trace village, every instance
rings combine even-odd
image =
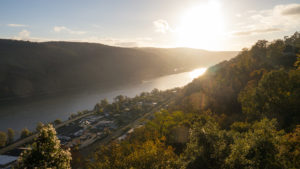
[[[139,128],[146,124],[147,120],[153,118],[154,112],[168,107],[169,98],[176,93],[176,89],[162,92],[155,89],[149,93],[144,92],[140,95],[133,98],[129,98],[121,95],[117,96],[111,104],[105,98],[96,104],[93,110],[80,112],[71,115],[68,120],[54,125],[57,132],[57,136],[60,141],[62,146],[66,148],[76,149],[80,150],[89,146],[95,142],[100,142],[105,139],[109,141],[114,140],[122,140],[126,138],[128,134],[134,131],[135,128]],[[9,168],[11,165],[15,163],[20,153],[24,150],[29,149],[28,145],[33,141],[24,144],[20,144],[20,146],[16,146],[11,150],[0,155],[2,162],[0,159],[0,168],[5,166]]]

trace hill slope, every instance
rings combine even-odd
[[[91,43],[59,42],[50,42],[38,43],[22,41],[6,40],[0,40],[0,99],[17,96],[18,97],[57,92],[73,89],[79,89],[94,86],[106,86],[126,84],[160,76],[175,73],[174,70],[181,71],[187,71],[202,66],[206,67],[222,60],[228,59],[234,56],[238,52],[212,52],[201,50],[182,48],[168,49],[146,48],[127,48],[113,47],[99,44]]]
[[[293,168],[300,168],[299,158],[300,140],[300,103],[300,32],[281,40],[270,42],[261,39],[249,49],[245,49],[234,58],[209,68],[205,74],[181,89],[176,89],[176,96],[166,108],[154,114],[154,117],[143,126],[135,129],[122,141],[111,142],[109,145],[101,146],[93,153],[92,160],[86,164],[82,163],[74,163],[75,168],[113,168],[178,168],[195,169],[202,168],[217,169],[280,168],[284,169]],[[148,93],[149,96],[162,95],[167,95],[173,91],[159,91]],[[122,102],[116,100],[111,106],[121,107]]]

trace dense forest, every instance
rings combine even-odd
[[[157,112],[142,127],[136,128],[124,140],[111,142],[107,145],[101,145],[87,156],[75,149],[72,150],[72,163],[69,152],[60,149],[53,127],[48,126],[42,130],[29,152],[22,154],[18,162],[18,168],[31,166],[71,168],[120,169],[200,169],[293,169],[300,168],[300,39],[300,33],[296,32],[294,35],[270,42],[261,39],[249,49],[244,49],[234,58],[209,68],[205,74],[184,87],[178,90],[166,108]],[[95,108],[101,110],[101,105],[97,104]],[[156,91],[163,95],[164,91]],[[62,157],[58,160],[56,154]]]
[[[87,163],[81,162],[77,163],[79,167],[94,168],[134,168],[138,169],[149,168],[187,168],[191,169],[202,168],[208,169],[233,168],[239,169],[244,168],[252,169],[257,168],[279,169],[286,168],[300,168],[300,68],[300,34],[296,33],[290,37],[286,37],[282,40],[277,40],[270,42],[261,39],[249,49],[244,49],[234,58],[229,61],[225,61],[210,68],[205,74],[183,88],[168,109],[156,113],[154,119],[149,121],[145,126],[137,129],[122,142],[114,142],[107,146],[102,146],[92,154]]]
[[[58,92],[78,90],[85,88],[98,87],[105,87],[115,85],[121,85],[138,82],[165,75],[191,70],[195,68],[209,66],[226,59],[232,58],[238,52],[213,52],[201,50],[184,48],[167,49],[151,48],[124,48],[108,46],[94,43],[58,42],[48,42],[38,43],[25,41],[5,40],[0,40],[0,100],[12,97],[18,97],[35,95],[40,94],[48,94]]]

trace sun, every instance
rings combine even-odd
[[[217,50],[220,46],[220,41],[224,32],[224,21],[221,10],[221,4],[217,1],[210,1],[206,4],[202,4],[187,10],[183,15],[181,19],[180,25],[176,31],[177,33],[177,46],[185,47],[198,48],[210,50]]]
[[[200,69],[196,69],[190,72],[189,73],[190,78],[194,79],[202,75],[206,72],[207,68],[198,68]]]

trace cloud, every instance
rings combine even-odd
[[[25,30],[20,31],[17,36],[14,36],[13,39],[20,40],[30,40],[30,32],[29,31],[24,29]]]
[[[56,32],[60,32],[64,30],[67,30],[67,28],[63,26],[56,26],[52,29]]]
[[[279,11],[282,15],[300,15],[300,4],[290,4],[286,5],[279,5],[275,7],[275,10]]]
[[[30,41],[37,42],[53,41],[55,39],[50,39],[38,37],[33,37],[31,36],[31,32],[25,29],[23,29],[23,30],[19,32],[16,36],[10,37],[11,39],[20,40]]]
[[[81,42],[98,43],[111,46],[126,47],[138,47],[155,46],[159,47],[159,46],[153,43],[153,39],[149,37],[145,37],[129,38],[128,39],[122,38],[113,38],[109,37],[105,38],[100,38],[96,36],[92,36],[84,38],[53,38],[35,37],[31,36],[31,32],[25,29],[23,29],[23,30],[17,33],[17,35],[11,37],[7,37],[10,39],[21,40],[36,42],[58,41]],[[69,31],[66,27],[60,26],[56,27],[54,27],[53,30],[55,32],[60,32]]]
[[[95,28],[101,28],[103,27],[97,24],[92,24],[91,26]]]
[[[127,47],[136,47],[140,46],[138,42],[121,42],[119,43],[115,43],[114,46]]]
[[[255,34],[264,33],[276,32],[281,31],[281,29],[275,28],[267,28],[265,29],[257,29],[246,31],[233,32],[233,35],[238,36],[251,35]]]
[[[154,20],[153,24],[155,28],[155,32],[164,33],[169,32],[167,31],[171,31],[171,29],[167,21],[160,19],[155,21]]]
[[[99,38],[94,36],[83,39],[78,40],[74,39],[70,41],[74,41],[83,42],[88,42],[99,43],[112,46],[127,47],[138,47],[153,46],[153,43],[152,38],[146,37],[141,37],[128,39],[114,38]]]
[[[85,31],[75,31],[68,28],[64,26],[56,26],[53,28],[54,32],[58,33],[63,32],[65,32],[71,34],[82,35],[86,33]]]
[[[234,36],[250,36],[262,33],[270,33],[286,31],[295,31],[299,29],[300,21],[299,17],[300,13],[300,4],[287,4],[283,5],[277,5],[275,6],[271,9],[262,10],[258,11],[247,11],[241,15],[244,16],[241,18],[242,22],[236,24],[236,30],[231,33]]]
[[[7,26],[12,27],[27,27],[27,25],[19,24],[7,24]]]

